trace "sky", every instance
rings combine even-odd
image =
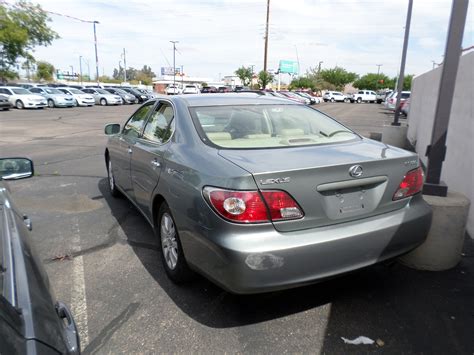
[[[186,75],[216,79],[232,74],[239,67],[253,65],[256,72],[263,69],[266,0],[100,0],[36,0],[45,10],[90,21],[99,21],[97,28],[99,74],[110,75],[123,59],[121,55],[125,47],[127,67],[142,68],[145,64],[150,66],[156,74],[160,74],[160,67],[173,67],[173,45],[169,41],[177,41],[176,66],[182,67]],[[270,0],[270,10],[268,56],[268,68],[277,70],[280,59],[299,61],[302,75],[310,68],[316,68],[321,60],[323,69],[339,66],[362,75],[369,72],[376,72],[380,63],[380,71],[394,77],[399,70],[408,0]],[[410,36],[405,73],[418,75],[433,69],[433,61],[439,64],[443,59],[451,5],[451,0],[414,0]],[[92,76],[95,72],[93,24],[50,13],[51,27],[62,37],[47,47],[38,47],[35,52],[36,60],[46,60],[61,70],[79,72],[79,55],[85,59],[82,65],[83,73],[87,74],[87,60]],[[474,45],[474,1],[470,1],[462,48]]]

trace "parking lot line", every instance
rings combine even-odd
[[[84,349],[89,343],[88,325],[87,306],[84,271],[84,265],[83,256],[79,254],[81,250],[80,239],[80,233],[78,216],[73,218],[73,230],[72,245],[73,251],[77,256],[73,258],[71,307],[72,312],[74,315],[80,338],[81,345],[81,349]]]

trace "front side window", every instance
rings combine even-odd
[[[242,148],[246,149],[257,148],[270,148],[325,144],[348,141],[359,138],[356,134],[331,118],[316,110],[301,105],[291,105],[273,104],[271,105],[243,105],[200,107],[192,107],[190,110],[199,133],[201,133],[204,141],[225,148]]]
[[[138,138],[149,112],[153,106],[153,104],[150,104],[143,106],[139,109],[133,115],[128,121],[125,126],[122,132],[123,135],[131,137]]]
[[[152,114],[145,127],[143,134],[143,138],[159,143],[163,143],[167,142],[170,138],[174,130],[174,114],[172,106],[168,104],[161,104]]]

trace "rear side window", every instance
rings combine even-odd
[[[229,106],[195,107],[190,110],[198,130],[202,135],[203,140],[223,148],[248,149],[271,148],[332,143],[346,141],[359,137],[350,130],[329,117],[316,110],[298,105],[279,105],[241,105]]]
[[[410,93],[403,93],[402,91],[401,96],[401,98],[404,99],[406,99],[410,97]]]

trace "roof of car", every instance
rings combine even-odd
[[[189,95],[182,96],[178,95],[170,97],[172,101],[180,101],[189,106],[204,106],[227,105],[239,104],[240,105],[271,104],[299,104],[288,100],[270,96],[255,94],[257,93],[240,93],[236,94],[228,93],[223,94]]]

